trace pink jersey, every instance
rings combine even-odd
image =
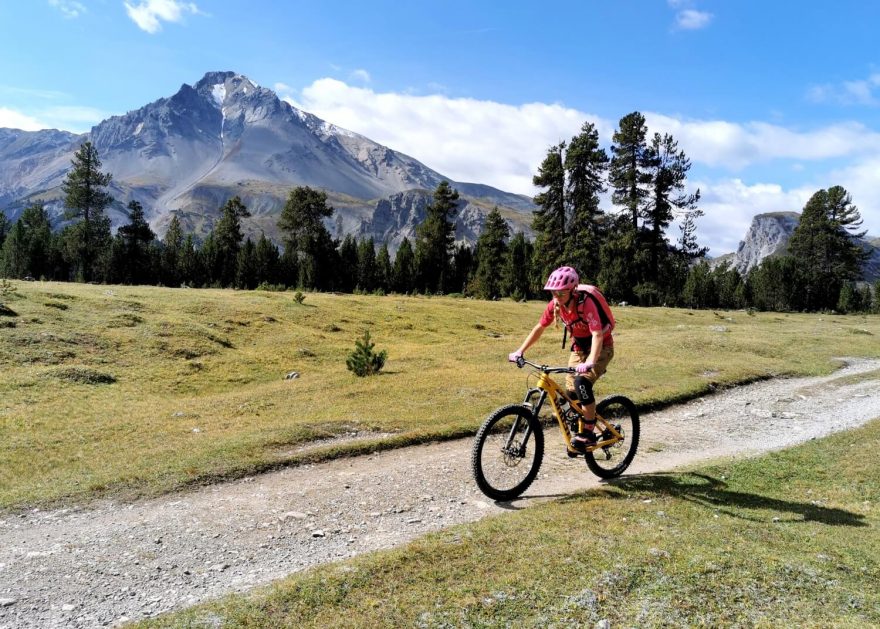
[[[577,308],[571,311],[566,311],[561,305],[558,310],[560,319],[568,328],[573,339],[582,338],[590,338],[594,332],[603,332],[603,346],[613,346],[612,328],[610,325],[603,327],[597,308],[592,299],[587,298],[580,301],[580,312],[578,313]],[[555,297],[548,304],[541,316],[540,323],[544,328],[553,323],[556,304]],[[572,298],[577,301],[577,293]]]

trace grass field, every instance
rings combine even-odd
[[[429,535],[396,550],[371,554],[305,572],[244,596],[236,596],[138,624],[142,627],[591,627],[604,620],[612,627],[877,627],[880,623],[880,469],[873,454],[880,448],[880,420],[865,427],[758,458],[669,473],[623,477],[598,489],[518,512],[511,512]]]
[[[542,303],[489,302],[455,298],[311,294],[299,305],[291,293],[175,289],[11,281],[12,288],[0,298],[0,510],[80,502],[104,496],[154,495],[192,484],[254,473],[298,461],[472,433],[492,408],[520,399],[526,383],[525,374],[506,362],[507,353],[515,349],[540,315]],[[880,356],[880,321],[878,317],[617,308],[616,356],[597,393],[625,392],[645,407],[693,397],[715,387],[782,374],[822,374],[833,370],[835,356]],[[389,351],[385,371],[377,377],[359,379],[345,369],[345,358],[366,328],[379,348]],[[562,364],[561,330],[546,334],[529,358]],[[356,433],[370,439],[300,452],[297,447],[321,438]],[[295,370],[299,378],[284,379]]]

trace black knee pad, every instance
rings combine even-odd
[[[595,403],[595,398],[593,392],[593,383],[587,378],[583,376],[577,376],[574,380],[576,393],[582,405],[589,405]]]

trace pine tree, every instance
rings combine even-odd
[[[257,284],[266,283],[274,285],[279,282],[279,269],[280,257],[278,249],[274,243],[265,236],[265,233],[261,233],[261,237],[257,243],[255,253],[255,271]]]
[[[298,285],[304,288],[317,289],[332,289],[336,281],[335,270],[338,261],[337,246],[323,222],[323,218],[330,218],[334,212],[333,208],[327,205],[327,196],[325,192],[302,186],[292,189],[279,219],[278,227],[285,235],[285,246],[295,262],[298,273]]]
[[[658,285],[662,284],[661,268],[664,264],[664,260],[671,252],[665,234],[666,230],[672,221],[676,212],[685,214],[692,221],[696,218],[697,204],[700,198],[699,190],[693,194],[686,194],[685,189],[687,173],[690,168],[690,162],[683,150],[678,150],[678,144],[670,134],[655,133],[645,156],[651,178],[651,192],[641,213],[646,228],[645,236],[650,254],[650,264],[646,270],[645,279]],[[695,244],[687,243],[689,247],[695,249]]]
[[[29,261],[27,253],[27,234],[21,219],[13,225],[0,250],[0,277],[17,278],[22,278],[30,274],[29,267]]]
[[[192,287],[196,287],[203,286],[209,283],[207,272],[201,252],[196,249],[194,236],[191,234],[187,234],[184,239],[181,249],[178,268],[180,283]]]
[[[402,293],[412,293],[415,289],[415,256],[412,247],[408,238],[404,237],[396,253],[393,266],[392,283],[393,290]]]
[[[532,275],[531,268],[531,262],[533,258],[532,244],[527,240],[522,232],[517,232],[510,240],[508,244],[508,252],[505,258],[503,273],[503,293],[517,300],[522,300],[531,297],[533,293],[531,279]]]
[[[355,349],[346,360],[347,368],[359,377],[363,377],[378,374],[383,367],[387,358],[387,351],[383,350],[377,353],[373,349],[375,345],[371,340],[370,331],[365,331],[362,339],[356,340],[356,345]]]
[[[567,175],[566,194],[570,214],[566,239],[564,257],[568,264],[578,269],[583,277],[595,281],[599,268],[599,249],[602,239],[602,226],[604,222],[604,214],[600,207],[600,195],[606,191],[604,177],[608,167],[609,159],[604,149],[599,147],[598,132],[592,123],[587,122],[582,126],[581,133],[570,140],[565,156],[564,164]]]
[[[11,222],[3,211],[0,211],[0,246],[1,248],[7,236],[11,230],[13,226]]]
[[[375,289],[376,261],[374,239],[371,237],[367,239],[362,238],[358,244],[357,255],[357,285],[360,290],[364,292],[371,292]]]
[[[258,284],[256,256],[256,246],[249,236],[239,250],[237,256],[237,260],[235,282],[235,286],[242,289],[254,290]]]
[[[184,237],[179,219],[175,212],[172,217],[164,238],[161,259],[161,270],[160,274],[161,282],[168,286],[179,286],[181,282],[181,273],[180,266]]]
[[[240,196],[235,196],[227,201],[221,209],[221,217],[213,229],[213,234],[216,246],[216,259],[213,266],[215,278],[213,279],[223,287],[230,287],[236,285],[239,252],[244,238],[241,227],[241,220],[251,216],[247,208],[242,202]]]
[[[857,211],[843,188],[836,186],[828,190],[819,190],[812,196],[803,209],[799,222],[788,243],[788,254],[793,258],[798,269],[798,283],[803,293],[803,307],[809,310],[834,309],[837,305],[840,292],[844,284],[858,280],[861,276],[861,265],[864,258],[862,250],[853,240],[847,228],[859,222]],[[845,226],[841,220],[848,221]]]
[[[460,243],[454,250],[451,263],[449,278],[446,284],[448,292],[456,294],[467,292],[467,287],[474,270],[475,262],[475,253],[474,249],[465,243]]]
[[[453,251],[455,228],[452,220],[456,214],[459,197],[458,192],[446,181],[442,181],[434,191],[432,202],[428,205],[426,218],[422,224],[418,226],[415,247],[415,253],[418,287],[428,293],[439,292],[448,292],[451,256]]]
[[[533,267],[536,275],[535,282],[541,281],[554,269],[565,263],[565,253],[567,218],[565,194],[566,181],[563,155],[565,148],[565,142],[551,147],[539,168],[538,174],[533,177],[533,185],[544,190],[533,198],[537,209],[533,212],[532,227],[535,233]]]
[[[77,224],[65,230],[66,251],[76,271],[77,278],[83,281],[90,281],[105,273],[101,258],[108,258],[111,239],[109,219],[104,215],[104,210],[113,200],[110,194],[104,190],[111,182],[111,175],[100,172],[101,163],[96,148],[88,141],[83,143],[75,154],[72,163],[72,169],[67,175],[62,185],[62,189],[65,194],[66,219],[80,219]]]
[[[39,202],[23,210],[23,214],[15,224],[5,242],[0,248],[0,272],[9,277],[24,277],[31,276],[37,278],[51,275],[50,263],[53,240],[49,218],[43,204]]]
[[[476,252],[476,270],[473,283],[472,293],[479,297],[486,299],[495,299],[502,296],[504,290],[503,281],[505,261],[507,257],[507,240],[511,231],[496,206],[487,216],[483,230],[477,241]]]
[[[122,250],[121,268],[114,269],[122,282],[132,284],[145,284],[151,281],[151,274],[149,248],[150,244],[155,238],[155,234],[147,223],[142,205],[137,200],[131,200],[127,207],[129,211],[129,223],[120,227],[116,236],[121,240]]]
[[[339,257],[340,261],[338,277],[338,285],[340,290],[347,293],[353,292],[358,283],[358,246],[357,242],[352,234],[347,234],[339,246]]]
[[[392,290],[392,285],[393,269],[387,242],[383,242],[376,256],[376,287],[382,294],[386,294]]]
[[[609,181],[613,190],[612,201],[615,205],[623,207],[629,217],[632,230],[637,233],[639,229],[639,218],[642,214],[649,192],[647,187],[651,184],[650,161],[646,139],[647,128],[644,116],[636,110],[620,119],[618,129],[613,136],[612,154],[609,171]]]

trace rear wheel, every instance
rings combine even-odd
[[[602,478],[611,478],[616,477],[623,473],[631,463],[637,451],[640,431],[638,412],[634,403],[624,396],[612,396],[600,402],[597,406],[597,414],[613,425],[623,438],[615,443],[586,453],[585,458],[587,466],[596,475]],[[602,440],[614,437],[611,432],[606,429],[601,438]]]
[[[524,492],[534,480],[542,462],[544,446],[543,432],[539,422],[530,410],[520,405],[510,405],[497,410],[489,416],[477,432],[472,451],[472,464],[475,481],[485,495],[497,501],[512,500]]]

